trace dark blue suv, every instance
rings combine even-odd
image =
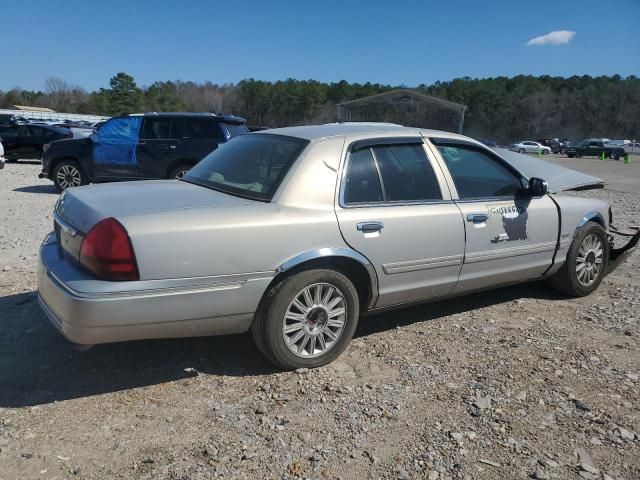
[[[123,180],[181,178],[187,171],[218,146],[234,137],[249,132],[245,120],[239,117],[206,113],[145,113],[111,118],[95,133],[87,138],[52,142],[43,149],[41,178],[49,178],[61,189],[93,183]]]

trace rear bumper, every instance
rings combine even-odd
[[[60,256],[54,235],[49,235],[41,247],[38,274],[38,298],[43,311],[54,326],[71,342],[84,345],[144,339],[218,335],[240,333],[248,330],[259,302],[272,277],[243,281],[230,281],[187,287],[132,290],[118,292],[106,291],[103,284],[108,283],[112,288],[114,283],[87,278],[85,273]],[[84,291],[73,290],[75,285],[82,285]]]

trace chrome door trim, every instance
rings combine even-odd
[[[475,252],[466,254],[464,262],[466,264],[495,260],[505,258],[545,252],[550,251],[554,251],[557,245],[557,241],[551,241],[530,245],[501,248],[502,249],[489,251]]]
[[[389,275],[414,271],[434,269],[458,265],[462,264],[463,256],[461,253],[460,255],[456,255],[423,259],[391,263],[383,264],[382,267],[385,274]]]

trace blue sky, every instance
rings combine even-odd
[[[478,77],[525,74],[567,76],[613,74],[640,76],[640,0],[534,0],[314,1],[217,1],[119,0],[99,1],[32,0],[3,2],[0,11],[0,90],[19,86],[30,89],[42,89],[47,76],[56,76],[90,90],[108,86],[109,77],[122,70],[134,76],[139,85],[148,85],[158,80],[188,80],[224,83],[251,77],[264,80],[294,78],[326,81],[375,82],[412,86],[465,76]],[[528,40],[561,29],[576,32],[568,43],[526,46]]]

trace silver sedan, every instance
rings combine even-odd
[[[65,191],[54,209],[54,231],[45,239],[40,251],[39,300],[50,321],[72,342],[85,345],[140,339],[231,334],[251,330],[256,344],[268,359],[283,368],[316,367],[335,359],[347,346],[362,314],[530,280],[548,279],[567,295],[584,296],[596,289],[606,274],[628,255],[640,236],[637,232],[623,248],[613,248],[610,205],[602,201],[562,194],[564,190],[602,187],[599,179],[505,150],[492,150],[462,135],[385,124],[355,123],[273,129],[237,137],[209,155],[180,180],[131,182],[88,186]]]

